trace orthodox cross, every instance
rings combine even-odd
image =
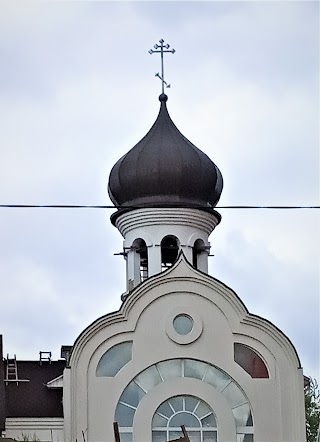
[[[159,72],[155,74],[162,82],[162,93],[164,93],[164,86],[165,84],[168,89],[170,87],[170,83],[169,85],[164,79],[164,60],[163,55],[165,52],[169,52],[173,54],[175,53],[175,49],[173,49],[169,50],[170,45],[168,44],[164,44],[164,40],[160,38],[159,43],[161,44],[155,44],[153,49],[148,50],[149,54],[158,53],[162,54],[161,55],[161,74],[160,76]]]

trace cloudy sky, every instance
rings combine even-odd
[[[91,1],[11,2],[0,4],[0,204],[110,204],[107,192],[108,175],[113,164],[145,135],[157,116],[161,83],[154,75],[160,68],[158,55],[149,55],[148,50],[162,37],[177,51],[166,56],[166,78],[170,83],[168,107],[171,117],[183,134],[213,159],[223,173],[225,185],[219,205],[310,205],[319,203],[319,2],[154,2],[95,2]],[[113,256],[122,249],[122,235],[110,224],[111,209],[4,209],[0,210],[0,300],[1,316],[0,331],[4,336],[4,351],[23,359],[37,359],[39,350],[52,351],[54,358],[59,358],[61,344],[72,344],[80,332],[97,317],[119,308],[121,293],[125,291],[125,266],[122,256]],[[211,237],[210,274],[226,283],[236,291],[251,312],[268,318],[289,337],[296,347],[306,374],[319,378],[319,210],[243,210],[221,209],[222,221]]]

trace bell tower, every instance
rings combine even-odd
[[[167,109],[167,95],[162,93],[159,98],[161,104],[157,119],[145,137],[115,164],[110,173],[108,190],[111,200],[119,208],[111,217],[111,221],[118,229],[124,238],[124,254],[127,265],[127,293],[147,278],[163,271],[172,266],[181,251],[195,268],[207,273],[208,269],[208,257],[210,250],[209,236],[221,219],[220,214],[214,210],[222,192],[223,182],[220,170],[206,155],[181,134],[171,119]]]

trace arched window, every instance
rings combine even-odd
[[[147,246],[144,240],[140,238],[139,238],[134,241],[132,245],[132,249],[134,249],[136,254],[140,256],[138,256],[139,261],[140,277],[140,283],[148,278],[148,253]]]
[[[217,429],[216,418],[212,410],[207,403],[197,397],[184,395],[172,397],[161,404],[156,411],[153,417],[152,424],[152,442],[162,441],[163,442],[177,439],[183,436],[181,429],[181,425],[185,425],[190,440],[202,442],[217,442]]]
[[[126,341],[121,343],[117,344],[110,348],[104,353],[100,359],[96,369],[96,377],[114,377],[132,358],[132,341]]]
[[[116,408],[114,420],[118,422],[121,437],[121,441],[132,442],[133,438],[133,423],[136,411],[142,399],[159,384],[181,378],[198,379],[218,390],[228,403],[233,415],[236,428],[237,442],[253,442],[254,427],[250,404],[243,392],[232,378],[219,368],[205,362],[189,359],[173,359],[156,363],[140,373],[128,384],[121,394]],[[164,442],[171,439],[167,439],[168,432],[175,431],[179,426],[178,412],[189,411],[188,417],[186,413],[181,417],[190,419],[183,424],[188,428],[198,423],[195,431],[199,432],[190,441],[197,442],[216,442],[217,429],[215,422],[215,417],[212,410],[208,411],[209,421],[211,433],[207,433],[207,439],[204,438],[205,431],[201,430],[205,417],[205,413],[199,416],[196,412],[196,406],[191,410],[184,404],[185,410],[173,405],[175,398],[171,398],[169,402],[173,406],[172,414],[162,413],[164,418],[163,423],[167,426],[161,428],[158,418],[154,418],[152,425],[153,431],[152,442]],[[155,411],[155,416],[159,415],[162,405]],[[183,405],[183,399],[190,396],[181,396]],[[201,400],[198,407],[202,404],[207,405]],[[216,434],[211,439],[211,436],[212,432]],[[167,435],[163,438],[163,434]]]
[[[162,271],[167,269],[171,267],[176,260],[178,256],[179,248],[179,244],[178,240],[175,236],[171,235],[168,235],[163,238],[161,242],[161,259]]]
[[[198,269],[199,267],[199,256],[206,251],[206,247],[204,241],[201,239],[197,239],[194,244],[192,251],[192,258],[193,262],[192,263],[194,267]]]
[[[254,350],[247,346],[243,344],[239,343],[234,343],[234,361],[239,365],[253,378],[269,378],[268,370],[264,362],[258,354]]]

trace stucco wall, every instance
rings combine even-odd
[[[71,395],[70,438],[79,440],[83,431],[87,432],[89,442],[113,439],[112,424],[118,400],[127,384],[140,372],[159,361],[175,358],[188,358],[204,361],[217,367],[227,373],[245,393],[252,407],[254,420],[254,442],[301,442],[305,441],[303,386],[303,377],[298,358],[290,341],[275,327],[267,321],[249,314],[234,292],[218,281],[193,269],[182,256],[176,265],[169,271],[148,280],[136,289],[127,299],[119,312],[105,316],[96,321],[82,333],[76,342],[71,361]],[[234,423],[220,394],[199,381],[179,378],[174,384],[164,383],[158,389],[148,393],[139,405],[135,416],[134,429],[135,441],[150,441],[151,419],[161,399],[177,394],[194,394],[211,404],[217,416],[219,442],[236,442]],[[133,339],[133,357],[114,378],[96,377],[96,368],[100,358],[114,344]],[[234,361],[233,348],[234,342],[240,342],[256,350],[268,367],[269,379],[253,379]],[[186,313],[194,318],[195,326],[201,329],[195,338],[191,336],[182,343],[172,335],[171,319],[177,312]]]

